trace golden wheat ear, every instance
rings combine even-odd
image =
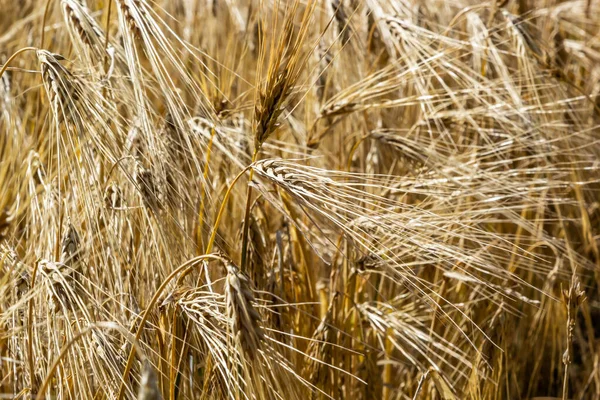
[[[227,274],[225,288],[225,295],[227,310],[227,314],[230,320],[231,329],[237,343],[250,358],[254,358],[259,350],[263,336],[263,332],[260,325],[261,321],[261,317],[254,305],[255,300],[252,291],[252,285],[249,277],[241,272],[238,267],[232,264],[227,264]]]

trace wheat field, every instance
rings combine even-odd
[[[227,399],[231,400],[600,399],[600,0],[452,0],[0,0],[0,399]]]

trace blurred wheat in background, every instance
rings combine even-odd
[[[0,398],[97,399],[387,399],[600,399],[600,0],[441,1],[421,0],[0,0],[0,389]]]

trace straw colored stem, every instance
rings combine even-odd
[[[253,176],[253,170],[250,171],[249,182],[247,187],[247,191],[245,211],[243,223],[242,243],[241,254],[241,260],[240,267],[241,271],[245,271],[246,267],[246,263],[248,242],[249,218],[250,214],[252,192],[252,188],[251,183]],[[252,163],[254,163],[258,157],[259,149],[255,149],[252,159]]]

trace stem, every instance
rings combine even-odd
[[[567,400],[568,388],[568,365],[565,365],[565,368],[563,378],[563,383],[562,400]]]
[[[215,241],[218,228],[221,219],[224,212],[225,207],[234,185],[239,179],[247,170],[252,168],[252,164],[245,168],[237,175],[229,186],[225,194],[218,213],[206,248],[205,253],[209,253],[211,251]]]
[[[171,273],[163,282],[157,290],[142,314],[141,320],[135,335],[135,340],[139,341],[145,324],[149,315],[150,311],[155,305],[163,291],[175,276],[182,272],[186,273],[194,267],[200,261],[208,259],[213,259],[222,260],[222,257],[215,254],[206,254],[191,259],[187,261]],[[129,354],[126,366],[121,379],[121,383],[117,399],[120,400],[123,398],[125,389],[125,384],[127,376],[133,365],[134,350],[133,347]]]
[[[34,47],[25,47],[18,50],[12,55],[9,58],[0,70],[0,78],[2,77],[8,66],[14,58],[15,58],[20,54],[26,51],[31,51],[29,50],[37,51],[38,49]]]
[[[354,154],[358,148],[365,140],[366,139],[370,137],[370,134],[367,134],[355,142],[351,149],[347,158],[346,168],[347,172],[350,172],[352,160]]]
[[[175,394],[176,378],[179,374],[179,362],[177,367],[175,361],[177,350],[177,322],[176,318],[177,316],[178,306],[174,307],[172,322],[171,320],[172,330],[171,334],[172,340],[171,346],[169,376],[169,399],[176,399]],[[185,337],[183,342],[185,343]],[[187,328],[186,331],[187,334]]]
[[[247,188],[247,193],[245,211],[243,223],[242,244],[241,253],[241,257],[240,270],[243,272],[246,268],[246,264],[248,241],[249,219],[251,205],[252,187],[250,183],[253,177],[254,170],[250,170],[249,182]],[[259,149],[255,149],[252,159],[252,165],[256,160],[258,156]]]
[[[112,0],[108,0],[108,6],[106,22],[105,33],[104,54],[103,66],[106,73],[108,57],[107,49],[109,41],[109,35],[110,21],[112,5]]]
[[[46,23],[52,0],[47,0],[43,16],[42,22],[41,33],[40,44],[40,48],[44,48],[44,44],[45,32]]]
[[[105,34],[104,53],[103,68],[105,77],[108,77],[107,65],[108,59],[108,55],[107,51],[109,40],[109,36],[110,20],[112,5],[112,0],[109,0],[108,3],[107,16],[106,21]],[[103,85],[102,92],[103,99],[106,95],[106,85]]]
[[[32,296],[29,301],[28,308],[27,330],[28,344],[28,358],[29,370],[31,382],[31,393],[35,392],[35,372],[33,352],[33,310],[34,296]],[[39,263],[38,261],[33,268],[31,286],[31,290],[33,291],[35,284]]]
[[[392,372],[391,355],[393,348],[392,337],[392,332],[389,328],[386,330],[385,341],[385,358],[387,362],[384,366],[383,373],[383,389],[382,398],[385,400],[391,400],[391,389],[390,387],[392,383]]]
[[[50,8],[51,0],[47,0],[43,16],[42,23],[40,39],[40,48],[44,48],[45,31],[46,23],[48,16]],[[41,101],[42,94],[39,90],[36,103],[36,115],[34,129],[34,133],[37,127],[37,123],[40,118]]]
[[[91,331],[98,328],[114,329],[118,330],[128,339],[132,342],[132,352],[134,348],[140,357],[140,358],[145,359],[145,355],[140,350],[138,344],[139,342],[123,327],[114,323],[108,322],[100,322],[87,327],[72,338],[62,349],[50,368],[48,373],[42,384],[39,392],[37,393],[36,400],[42,400],[45,392],[59,364],[59,363],[73,345],[81,338]]]
[[[206,187],[208,180],[209,165],[211,156],[213,142],[216,131],[217,130],[213,127],[211,131],[211,135],[210,140],[208,144],[207,150],[204,170],[203,175],[203,179],[201,191],[201,198],[199,207],[198,224],[198,235],[197,242],[200,246],[200,248],[203,248],[203,237],[202,233],[203,219],[205,200]]]

